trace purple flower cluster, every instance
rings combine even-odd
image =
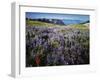
[[[74,65],[85,64],[89,64],[89,30],[84,30],[69,28],[65,28],[51,27],[33,26],[31,27],[27,26],[26,29],[26,65],[27,67],[31,67],[32,65],[32,67],[37,66],[35,60],[35,56],[37,55],[41,56],[39,57],[40,59],[40,65],[38,66],[47,66],[64,65]]]

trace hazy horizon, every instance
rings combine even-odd
[[[53,13],[46,13],[32,12],[26,12],[26,18],[35,19],[43,18],[50,19],[55,19],[68,20],[73,20],[84,21],[82,22],[86,21],[89,21],[89,15],[85,15],[75,14],[67,14]]]

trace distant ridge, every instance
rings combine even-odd
[[[56,24],[61,25],[65,25],[63,21],[59,19],[48,19],[44,18],[40,19],[42,18],[36,19],[30,19],[26,18],[26,20],[39,21],[43,22]]]
[[[81,23],[79,24],[82,24],[90,23],[90,21],[89,20]]]
[[[42,18],[34,19],[26,18],[26,20],[37,21],[49,23],[60,25],[64,25],[75,24],[83,24],[91,22],[88,20],[89,21],[76,20],[64,19],[60,20],[62,19],[50,19]]]

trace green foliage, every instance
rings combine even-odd
[[[42,45],[38,45],[38,46],[34,48],[34,51],[38,54],[42,54],[43,52],[43,46]]]
[[[52,23],[41,22],[41,21],[32,21],[32,20],[26,20],[26,25],[28,25],[28,26],[40,26],[41,27],[41,26],[43,27],[44,26],[44,27],[54,27],[54,26],[60,26],[55,24],[52,24]],[[61,25],[60,25],[61,26]]]
[[[89,27],[83,24],[74,24],[70,26],[74,27],[72,28],[84,30],[89,29]]]
[[[52,47],[57,48],[60,46],[59,42],[55,40],[51,41],[51,43]]]

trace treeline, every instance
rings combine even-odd
[[[36,19],[26,18],[26,20],[36,21],[40,21],[43,22],[56,24],[61,25],[65,25],[63,21],[59,19],[52,19],[40,18]]]

